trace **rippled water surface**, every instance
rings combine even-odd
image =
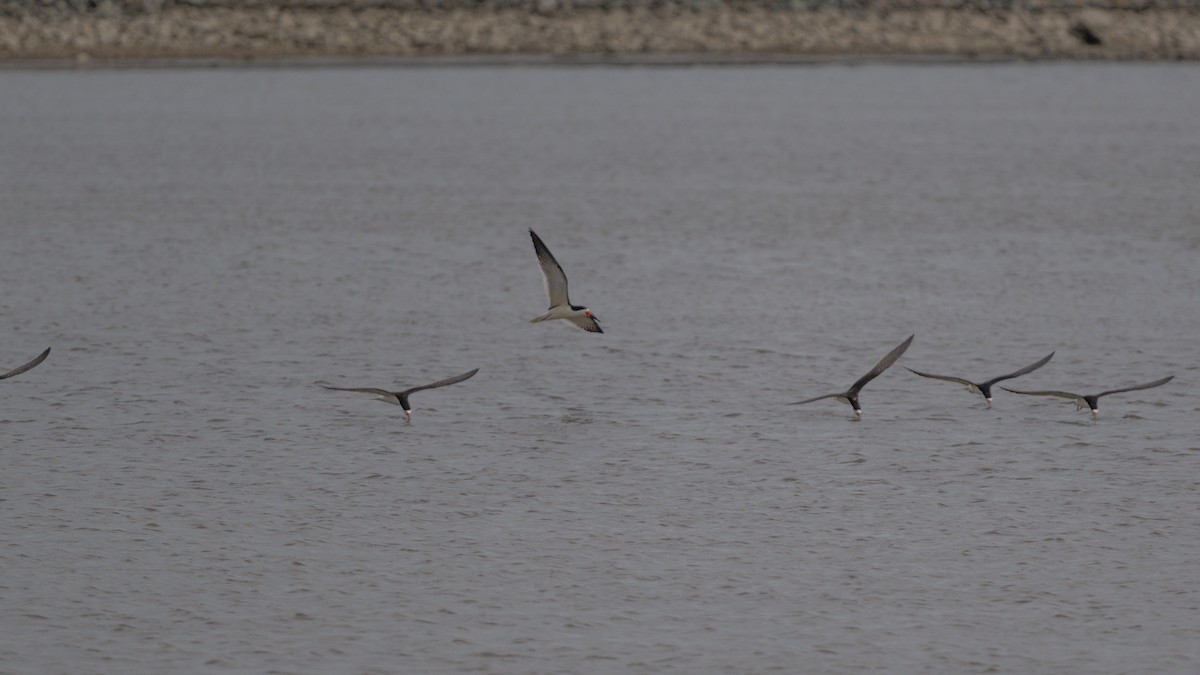
[[[54,349],[42,366],[0,383],[0,671],[16,673],[306,672],[681,673],[720,672],[1196,672],[1200,667],[1200,427],[1195,418],[1200,304],[1200,71],[1190,65],[1040,65],[625,69],[494,68],[0,72],[1,369]],[[1011,386],[1091,392],[1176,375],[1166,387],[1103,398],[1098,421],[1064,401],[997,393],[993,410],[962,388],[917,377],[900,366],[980,379],[1011,371],[1054,351],[1054,360]],[[570,276],[572,298],[597,312],[605,335],[528,322],[547,305],[527,228],[543,236]],[[411,425],[396,407],[311,384],[406,388],[479,367],[469,382],[415,395]],[[846,387],[913,332],[903,360],[864,389],[862,420],[832,399],[794,408],[787,403]]]

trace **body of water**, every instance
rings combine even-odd
[[[430,68],[239,69],[0,73],[1,370],[53,348],[45,364],[0,384],[0,671],[12,673],[304,672],[308,673],[1195,672],[1200,666],[1200,440],[1194,391],[1200,367],[1200,70],[1180,65],[1017,64],[702,68]],[[1176,375],[1166,387],[1105,397],[1097,421],[1065,401],[997,392],[994,409],[959,387],[914,376],[902,367],[981,379],[1014,370],[1054,351],[1052,362],[1010,386],[1094,392]],[[528,228],[543,236],[570,276],[572,298],[602,319],[603,336],[528,321],[547,308]],[[861,421],[842,403],[786,404],[846,387],[911,333],[917,338],[899,363],[865,388]],[[471,381],[414,395],[411,425],[398,408],[311,384],[407,388],[480,367]]]

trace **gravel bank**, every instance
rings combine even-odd
[[[237,2],[226,0],[10,0],[0,3],[0,59],[92,59],[355,57],[542,54],[622,55],[650,54],[943,55],[976,58],[1055,58],[1175,60],[1200,58],[1200,2],[1085,2],[985,0],[887,2],[867,0],[751,1],[693,0],[689,2],[566,0],[498,0],[493,2],[378,0],[285,0]]]

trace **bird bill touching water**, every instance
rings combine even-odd
[[[549,302],[549,311],[542,315],[531,320],[532,323],[554,320],[562,320],[579,329],[590,332],[603,333],[598,319],[588,307],[572,305],[568,296],[568,280],[561,266],[538,235],[530,228],[530,233],[542,273]]]
[[[985,398],[988,408],[992,407],[992,398],[991,387],[998,382],[1017,377],[1027,374],[1043,366],[1054,356],[1055,352],[1051,352],[1050,354],[1036,362],[1009,374],[1000,376],[978,383],[961,378],[950,376],[931,374],[905,367],[909,371],[922,377],[956,383],[964,386],[973,393],[981,394]]]
[[[856,417],[861,417],[862,411],[858,399],[859,392],[865,385],[889,368],[905,352],[915,338],[915,333],[895,348],[879,361],[869,372],[854,383],[845,392],[826,394],[790,404],[791,405],[800,405],[828,398],[835,398],[839,401],[851,405]]]
[[[337,387],[323,381],[314,383],[324,388],[332,390],[366,394],[373,396],[388,403],[402,406],[407,420],[411,420],[412,409],[409,403],[409,396],[420,391],[447,386],[461,382],[475,375],[479,369],[474,370],[429,384],[395,392],[383,389],[374,388]]]
[[[1172,380],[1174,376],[1173,375],[1151,382],[1102,392],[1092,395],[1083,395],[1063,391],[1049,390],[1030,391],[1014,390],[1002,386],[1005,390],[1016,394],[1065,398],[1071,400],[1075,405],[1077,410],[1089,407],[1093,419],[1097,417],[1099,412],[1098,405],[1098,399],[1106,395],[1154,388],[1165,384]]]

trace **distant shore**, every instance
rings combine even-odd
[[[150,64],[160,60],[402,59],[469,55],[489,62],[623,63],[811,61],[867,56],[903,58],[1166,60],[1200,60],[1200,2],[1145,1],[1073,2],[1054,0],[907,0],[692,0],[678,3],[653,0],[249,0],[31,0],[0,3],[0,61],[28,63],[127,59]]]

